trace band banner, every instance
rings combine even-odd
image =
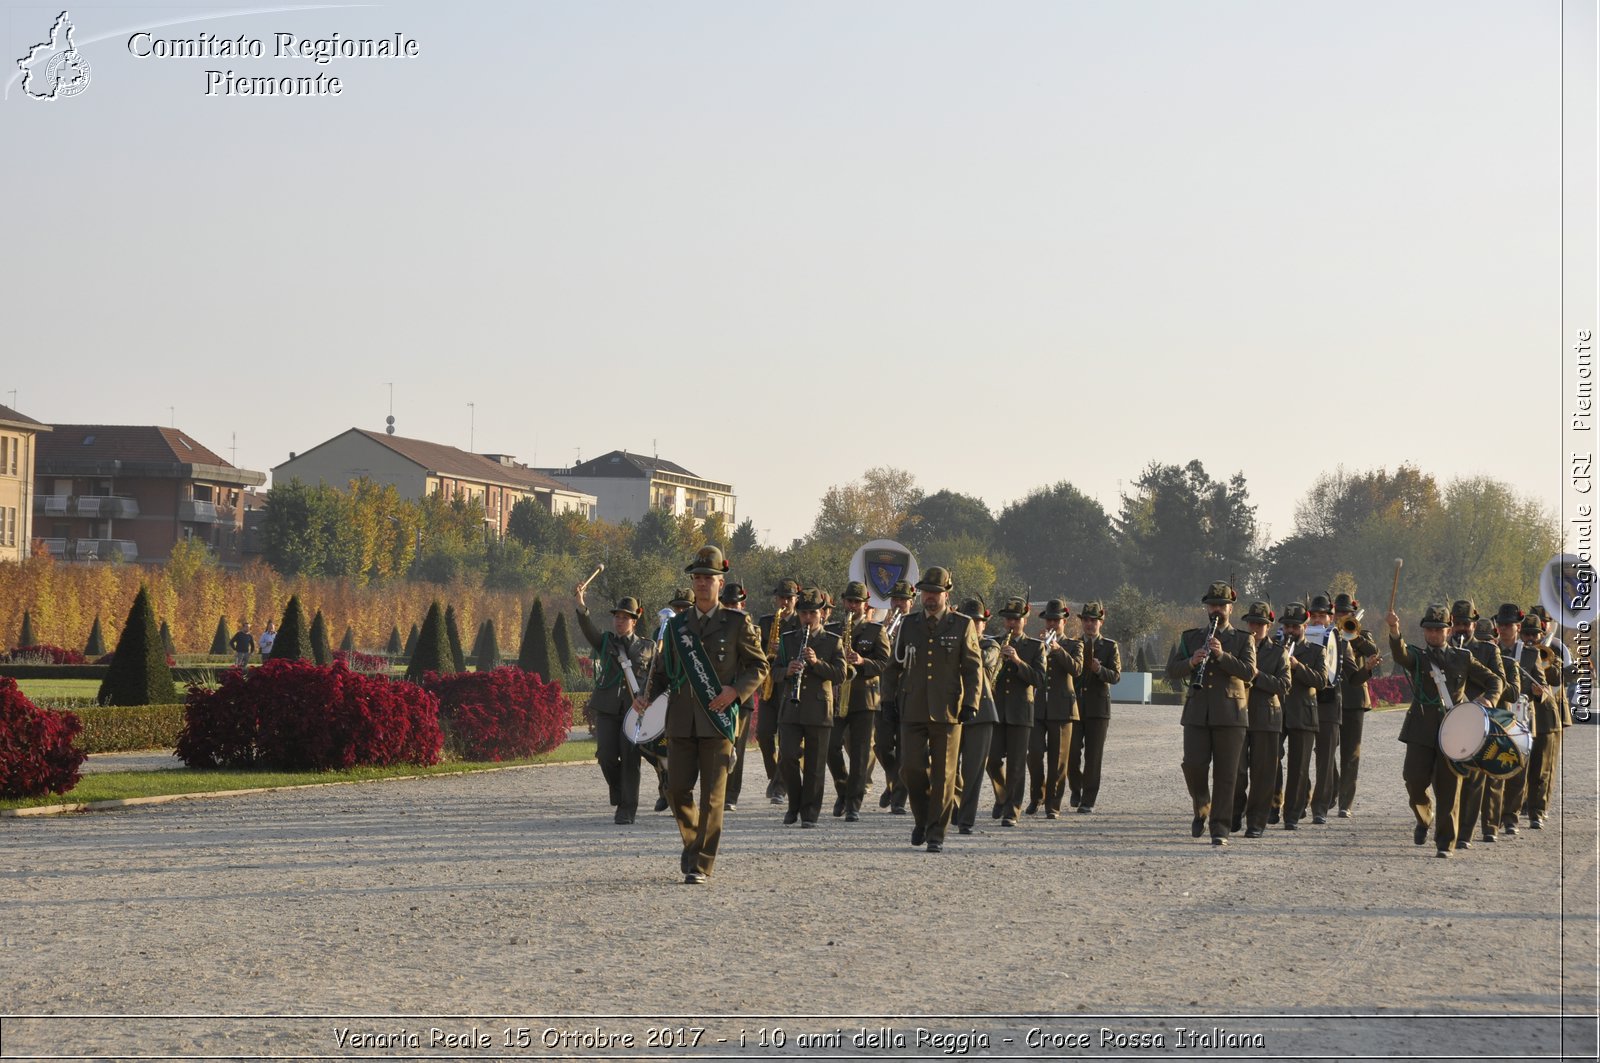
[[[712,711],[709,706],[721,692],[721,684],[698,636],[689,628],[687,611],[667,621],[668,633],[667,645],[669,649],[667,663],[668,677],[674,693],[686,683],[690,685],[701,707],[715,728],[730,742],[736,740],[738,714],[740,706],[736,699],[727,709]]]

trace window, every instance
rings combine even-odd
[[[5,473],[9,466],[9,457],[10,437],[4,436],[0,436],[0,474]]]
[[[9,516],[7,532],[7,545],[12,547],[16,546],[17,529],[18,523],[17,509],[13,507],[8,510]]]

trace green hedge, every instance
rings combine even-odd
[[[0,676],[6,676],[17,680],[32,679],[82,679],[103,680],[109,670],[109,665],[33,665],[9,664],[0,666]]]
[[[75,742],[88,753],[101,753],[173,748],[185,721],[185,706],[181,704],[131,707],[101,706],[73,709],[84,728]]]

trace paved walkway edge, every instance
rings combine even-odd
[[[110,810],[184,800],[214,798],[295,790],[405,781],[445,779],[463,776],[544,768],[595,765],[596,760],[586,760],[477,769],[469,772],[440,773],[398,776],[379,779],[343,780],[328,782],[164,795],[8,809],[0,809],[0,818],[12,818]]]

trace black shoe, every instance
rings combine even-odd
[[[1040,805],[1040,801],[1037,799],[1031,799],[1025,810],[1025,814],[1029,815],[1033,815],[1038,812]]]
[[[1243,828],[1243,822],[1242,817],[1236,817],[1231,820],[1230,827],[1231,832],[1236,833],[1240,832]]]
[[[1471,844],[1470,840],[1459,838],[1454,843],[1454,848],[1458,850],[1466,850],[1471,848]]]
[[[1425,844],[1427,839],[1429,829],[1428,825],[1422,824],[1418,824],[1414,829],[1413,838],[1414,844],[1419,846]]]
[[[880,808],[888,808],[894,799],[894,789],[891,787],[886,787],[879,800],[879,804]]]
[[[789,810],[785,812],[783,819],[784,825],[794,825],[799,819],[799,813],[795,810]]]
[[[732,812],[737,810],[737,804],[733,802],[729,802],[724,805],[724,812]]]
[[[618,825],[627,825],[635,822],[635,818],[634,814],[620,810],[614,814],[614,823]]]
[[[1451,852],[1446,849],[1441,849],[1436,851],[1436,857],[1442,859],[1451,857]]]
[[[1194,838],[1199,838],[1204,834],[1206,826],[1206,817],[1202,815],[1196,815],[1193,819],[1191,825],[1191,836]]]
[[[1298,829],[1298,825],[1296,821],[1292,820],[1284,820],[1282,825],[1284,830],[1289,831],[1294,831]]]
[[[1531,829],[1538,830],[1543,829],[1543,819],[1539,817],[1532,817],[1529,824]]]
[[[903,815],[908,814],[907,808],[901,804],[896,804],[891,806],[890,812],[895,815]]]
[[[958,825],[958,833],[962,835],[969,835],[973,834],[973,827],[964,824],[962,825]]]
[[[685,875],[684,884],[708,884],[708,878],[706,874],[698,872],[690,872]]]
[[[1211,844],[1216,847],[1225,846],[1229,843],[1227,837],[1215,836],[1211,840]]]
[[[1243,832],[1246,838],[1261,838],[1264,833],[1263,829],[1252,827]]]
[[[1503,826],[1503,833],[1512,836],[1519,834],[1518,826],[1514,823],[1508,823]]]
[[[926,838],[926,829],[921,826],[914,826],[911,837],[911,843],[914,847],[922,845]]]
[[[1482,841],[1486,843],[1497,843],[1497,838],[1494,833],[1484,832],[1482,836]]]
[[[1089,814],[1094,812],[1094,807],[1091,805],[1079,805],[1076,811],[1081,814]]]
[[[1351,818],[1352,814],[1351,810],[1347,808],[1340,808],[1338,811],[1338,818]]]
[[[993,807],[991,813],[991,819],[1000,819],[1003,814],[1003,806],[997,802]]]
[[[667,799],[663,797],[659,797],[654,807],[654,811],[659,813],[668,810],[668,803]]]
[[[1279,808],[1273,808],[1269,810],[1268,825],[1275,825],[1279,823],[1281,818],[1281,812]]]
[[[1059,818],[1059,812],[1055,810],[1048,810],[1046,813],[1046,818],[1050,820],[1055,820]]]
[[[847,800],[843,795],[837,797],[833,807],[832,813],[835,818],[842,817],[845,811]]]
[[[925,850],[929,853],[942,853],[942,843],[938,842],[928,842]]]
[[[685,848],[682,853],[680,859],[680,869],[681,873],[688,874],[692,872],[692,857],[689,850]]]
[[[1001,825],[1004,827],[1016,827],[1017,823],[1016,819],[1008,815],[1001,819]]]
[[[1322,815],[1314,815],[1312,819],[1313,824],[1324,825],[1328,822],[1326,816]]]
[[[801,828],[817,828],[817,820],[805,819],[801,821]]]
[[[853,808],[848,808],[845,814],[844,818],[846,822],[858,822],[860,817],[857,811]]]
[[[1070,792],[1069,799],[1069,803],[1071,807],[1079,807],[1081,800],[1081,791],[1075,789]]]
[[[787,801],[786,797],[780,796],[769,796],[769,803],[773,805],[785,805]]]

